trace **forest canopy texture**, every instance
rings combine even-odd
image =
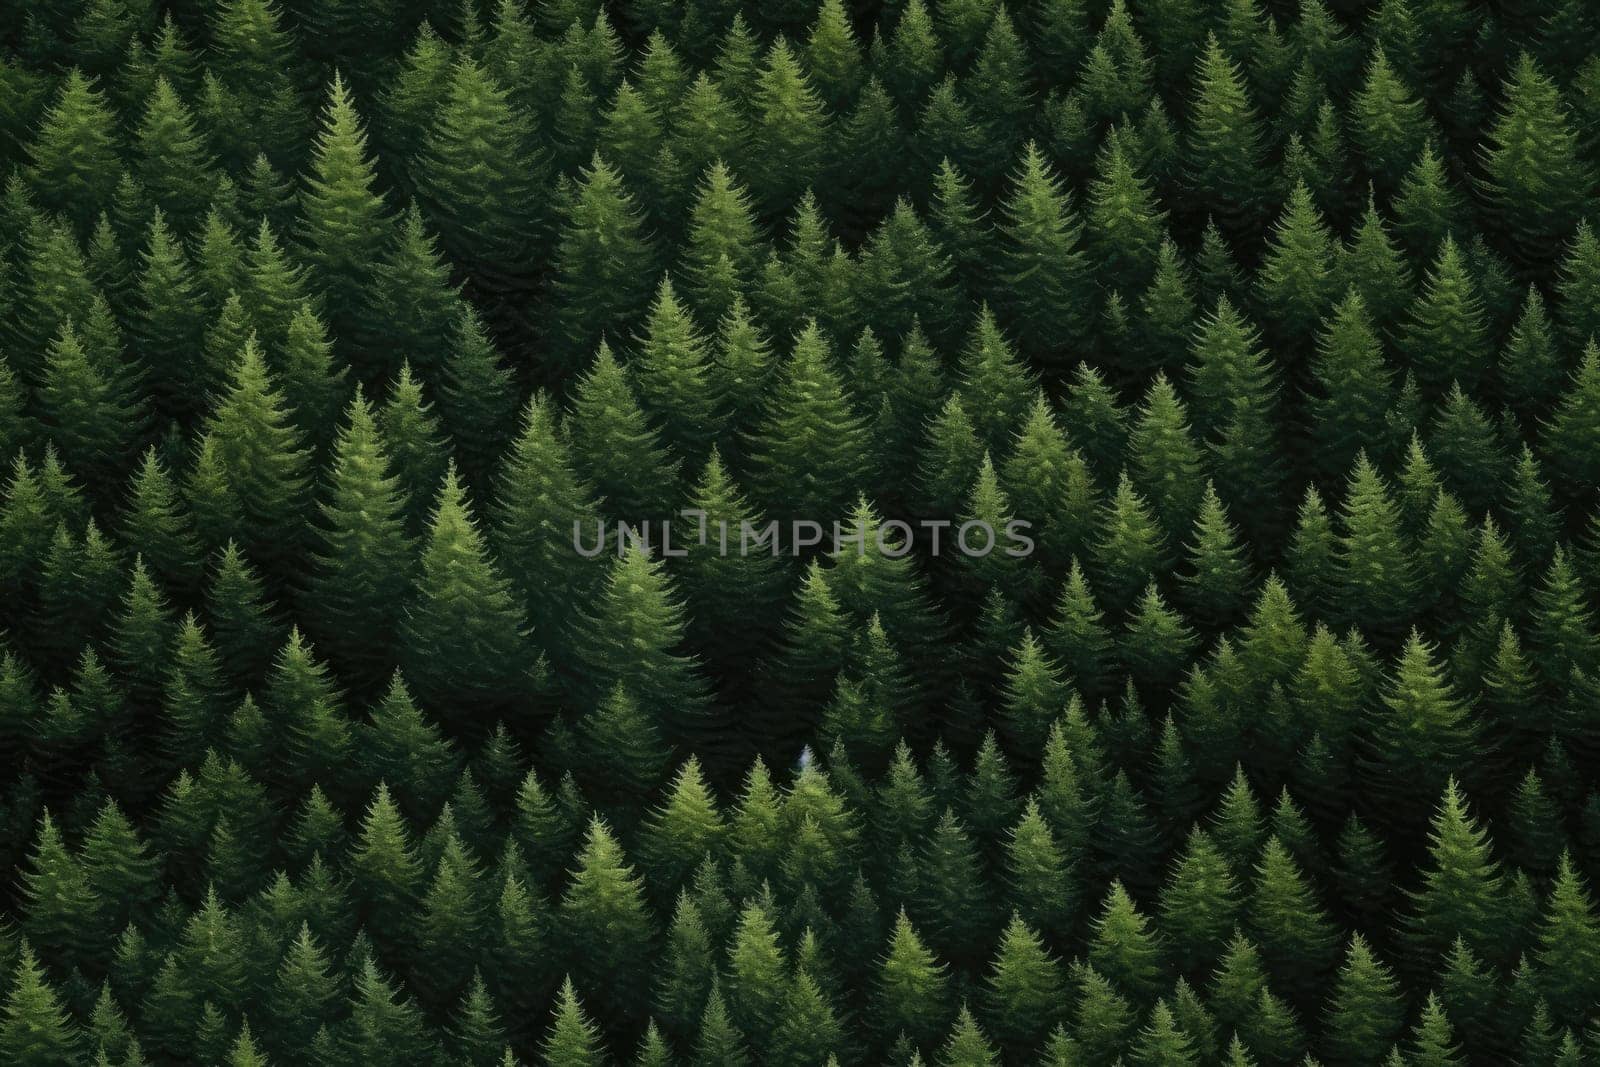
[[[988,1067],[1407,1067],[1600,1065],[1600,9],[1579,0],[0,0],[0,1064],[4,1067],[665,1067]],[[815,521],[822,542],[745,550],[696,536],[686,508],[730,529]],[[1026,523],[1030,551],[953,551],[956,528]],[[610,531],[614,522],[657,524],[648,545]]]

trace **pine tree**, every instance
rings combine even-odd
[[[324,294],[324,308],[335,336],[354,353],[366,354],[378,341],[368,334],[376,309],[370,304],[375,292],[376,274],[392,240],[391,219],[381,194],[375,189],[376,170],[367,150],[366,136],[347,84],[337,74],[329,90],[320,132],[313,147],[310,179],[302,201],[302,220],[299,238]]]
[[[775,643],[787,577],[783,566],[767,554],[746,554],[734,548],[746,528],[759,528],[761,523],[727,473],[718,452],[713,450],[699,481],[690,494],[691,503],[703,514],[688,513],[693,525],[680,536],[686,557],[682,572],[684,598],[702,608],[687,620],[687,641],[699,652],[712,676],[725,680],[719,692],[724,703],[749,704],[751,688],[735,681],[747,665],[769,654]],[[757,618],[732,627],[726,623],[748,608],[757,611]]]
[[[1538,288],[1530,285],[1521,315],[1502,349],[1499,364],[1499,373],[1512,399],[1522,413],[1536,413],[1548,410],[1549,402],[1559,390],[1560,366],[1556,350],[1556,335]]]
[[[1202,455],[1189,430],[1186,407],[1164,374],[1158,371],[1147,392],[1129,437],[1128,448],[1132,458],[1135,486],[1151,501],[1167,537],[1176,541],[1188,529],[1201,505],[1201,493],[1204,485]]]
[[[1101,263],[1109,286],[1130,295],[1147,287],[1158,270],[1158,257],[1166,239],[1164,235],[1166,212],[1160,209],[1152,186],[1137,170],[1121,138],[1109,140],[1097,161],[1097,177],[1089,187],[1088,241],[1097,262]]]
[[[1279,837],[1275,835],[1268,839],[1256,870],[1256,884],[1247,905],[1248,926],[1276,987],[1302,1004],[1313,1005],[1327,972],[1333,968],[1335,947],[1335,929],[1313,895],[1305,877]]]
[[[1520,260],[1533,265],[1548,264],[1577,221],[1581,202],[1593,183],[1593,172],[1580,158],[1577,139],[1565,114],[1561,94],[1555,81],[1545,74],[1530,55],[1524,52],[1516,61],[1504,91],[1504,108],[1490,127],[1484,152],[1484,188]]]
[[[386,260],[377,267],[376,285],[386,310],[382,329],[394,339],[393,347],[415,366],[423,368],[431,380],[446,361],[452,331],[460,319],[458,291],[451,281],[449,264],[444,260],[415,203],[407,210]],[[378,366],[384,379],[401,369],[388,360]]]
[[[308,300],[306,268],[290,260],[271,223],[263,218],[244,254],[244,287],[239,293],[242,308],[249,322],[269,350],[275,350],[286,341],[294,316]]]
[[[388,1057],[403,1057],[423,1060],[435,1054],[434,1042],[414,1001],[403,993],[396,983],[386,976],[369,955],[358,964],[353,979],[353,991],[350,1017],[342,1031],[344,1040],[343,1055],[366,1062],[380,1061]]]
[[[743,1036],[731,1020],[726,1003],[717,985],[713,985],[706,1000],[699,1027],[699,1035],[695,1045],[696,1062],[721,1067],[746,1067],[750,1060]]]
[[[1545,908],[1539,934],[1539,961],[1543,978],[1543,993],[1558,1021],[1575,1027],[1580,1025],[1593,998],[1598,976],[1592,963],[1593,946],[1600,933],[1588,892],[1569,855],[1563,853]]]
[[[470,55],[458,58],[445,76],[437,109],[414,166],[419,195],[440,224],[445,246],[457,261],[473,265],[480,280],[494,291],[505,291],[526,274],[540,249],[544,220],[539,209],[543,162],[534,151],[533,129],[529,117],[512,103],[510,91]]]
[[[1158,934],[1150,928],[1148,919],[1138,908],[1120,881],[1113,880],[1100,911],[1092,922],[1087,962],[1128,997],[1140,1004],[1155,997],[1164,972],[1162,957],[1163,947]]]
[[[703,457],[718,429],[713,410],[714,398],[708,386],[710,369],[706,345],[686,310],[678,299],[669,277],[663,277],[648,315],[634,372],[644,410],[663,428],[663,442],[684,458],[696,463]]]
[[[1596,445],[1600,440],[1600,348],[1591,340],[1584,349],[1580,363],[1573,375],[1571,386],[1560,399],[1546,428],[1546,438],[1556,469],[1570,489],[1594,484],[1594,479],[1600,476],[1600,462],[1596,462]]]
[[[1241,905],[1238,883],[1226,860],[1205,830],[1195,826],[1191,831],[1185,848],[1179,856],[1159,897],[1161,927],[1167,935],[1170,956],[1176,969],[1183,975],[1200,976],[1221,952],[1235,926]]]
[[[1331,477],[1347,472],[1361,450],[1381,455],[1388,450],[1387,416],[1393,401],[1393,374],[1385,364],[1379,338],[1364,298],[1354,286],[1330,313],[1318,337],[1317,351],[1311,371],[1322,395],[1312,398],[1311,409],[1316,422],[1313,432],[1324,471]]]
[[[836,1055],[846,1044],[846,1035],[838,1013],[809,970],[802,966],[798,968],[783,1003],[782,1014],[774,1033],[775,1052],[770,1062],[795,1067],[806,1064],[837,1062]]]
[[[1133,486],[1125,471],[1119,480],[1115,495],[1102,506],[1100,519],[1101,537],[1094,547],[1094,558],[1101,575],[1101,584],[1110,607],[1120,615],[1132,607],[1139,592],[1166,567],[1166,540],[1151,514],[1148,504]]]
[[[1452,381],[1470,387],[1487,371],[1490,359],[1482,299],[1453,238],[1445,237],[1434,266],[1424,281],[1424,290],[1413,305],[1400,339],[1400,346],[1423,386],[1437,395]]]
[[[903,1033],[921,1049],[929,1049],[947,1030],[949,1023],[949,981],[947,970],[926,948],[902,908],[897,917],[885,956],[881,963],[873,1009],[873,1021],[879,1033],[886,1036]]]
[[[947,809],[922,849],[920,868],[921,891],[914,914],[936,953],[953,964],[976,962],[981,954],[981,946],[992,933],[991,903],[980,875],[978,856],[968,831],[952,810]]]
[[[1429,993],[1420,1018],[1414,1029],[1407,1062],[1416,1064],[1420,1067],[1447,1067],[1460,1062],[1452,1028],[1436,995]]]
[[[805,50],[806,65],[817,85],[819,94],[825,103],[836,112],[844,110],[858,89],[861,78],[862,57],[844,5],[834,0],[823,4],[810,28]]]
[[[273,654],[285,638],[284,626],[271,605],[261,574],[245,557],[236,544],[230,541],[223,549],[216,563],[208,592],[208,613],[214,642],[221,663],[234,683],[241,688],[252,685],[265,674]]]
[[[82,477],[113,483],[121,481],[126,472],[127,458],[135,451],[144,428],[143,407],[91,360],[70,320],[48,349],[38,395],[42,413],[42,430],[58,449],[65,463]]]
[[[1374,787],[1383,795],[1417,804],[1444,786],[1444,779],[1456,772],[1468,773],[1478,728],[1469,708],[1459,702],[1434,661],[1432,649],[1415,632],[1408,638],[1396,670],[1392,689],[1383,697],[1384,711],[1374,725],[1368,769],[1375,776]]]
[[[114,800],[108,799],[99,811],[84,838],[82,848],[82,867],[89,890],[99,902],[103,921],[100,928],[107,933],[125,928],[131,920],[147,917],[159,894],[160,877],[157,863],[135,828]]]
[[[57,825],[46,810],[39,819],[37,838],[22,880],[22,898],[26,916],[25,931],[30,940],[68,967],[88,963],[96,939],[95,918],[102,905],[88,879],[81,860],[67,849]]]
[[[195,501],[198,484],[191,487],[191,500],[201,519],[201,535],[215,546],[234,539],[261,565],[276,573],[298,546],[305,499],[307,456],[285,410],[285,402],[265,364],[263,355],[253,338],[247,341],[231,372],[226,388],[205,424],[206,441],[211,447],[220,494]]]
[[[773,219],[789,209],[818,175],[828,128],[827,118],[814,84],[785,39],[774,41],[754,78],[747,104],[750,116],[750,146],[746,166],[764,217]]]
[[[1024,352],[1044,368],[1064,368],[1063,349],[1084,340],[1092,314],[1087,291],[1087,263],[1080,245],[1083,228],[1072,207],[1062,182],[1051,171],[1044,155],[1032,141],[1025,148],[1001,212],[998,280],[1005,285],[995,296],[1002,298]]]
[[[438,393],[440,410],[466,481],[485,495],[500,461],[504,441],[510,435],[515,414],[515,391],[510,373],[504,366],[478,314],[464,307],[456,319],[450,349],[443,362],[440,387]]]
[[[1226,54],[1214,34],[1208,36],[1195,73],[1196,92],[1189,150],[1192,184],[1201,205],[1231,234],[1246,239],[1259,233],[1270,192],[1262,164],[1263,133],[1236,60]]]
[[[710,164],[700,181],[690,210],[681,270],[685,293],[707,322],[720,320],[730,312],[739,295],[748,290],[757,270],[762,243],[748,188],[735,177],[720,157]]]
[[[272,1026],[266,1031],[274,1058],[288,1064],[303,1063],[318,1030],[336,1017],[338,988],[325,952],[308,924],[303,922],[298,933],[286,949],[266,998],[266,1017]]]
[[[586,601],[603,573],[597,561],[591,562],[572,550],[573,527],[598,519],[598,505],[592,490],[579,479],[553,403],[544,394],[534,394],[524,411],[521,429],[512,444],[498,482],[491,535],[504,571],[527,605],[526,617],[534,621],[534,638],[554,663],[563,659],[555,654],[569,647],[571,625],[577,605]]]
[[[856,104],[838,130],[836,145],[826,155],[820,185],[837,188],[840,194],[839,229],[850,238],[876,224],[892,207],[897,189],[903,187],[909,146],[893,101],[876,76],[869,79]]]
[[[129,326],[130,347],[145,369],[156,408],[165,414],[191,413],[200,406],[190,389],[197,379],[205,389],[223,384],[206,376],[196,356],[200,353],[203,313],[193,273],[180,242],[168,226],[163,213],[156,211],[149,225],[147,241],[140,258],[140,268],[135,283],[133,320]]]
[[[727,951],[730,1019],[747,1038],[758,1055],[777,1050],[774,1045],[774,1035],[779,1022],[785,988],[786,968],[785,956],[772,925],[771,919],[760,903],[751,903],[741,912]]]
[[[1452,777],[1433,818],[1429,838],[1429,860],[1420,890],[1409,894],[1414,909],[1406,921],[1407,941],[1416,949],[1438,958],[1460,937],[1474,952],[1498,959],[1503,940],[1502,915],[1504,882],[1497,862],[1491,857],[1489,837],[1469,814],[1464,797]]]
[[[1464,211],[1463,197],[1449,177],[1445,164],[1434,143],[1429,140],[1402,182],[1394,204],[1397,232],[1415,255],[1427,257],[1438,251],[1446,240],[1453,240],[1456,233],[1461,230]]]
[[[492,560],[452,465],[439,488],[419,564],[414,591],[404,607],[398,631],[400,658],[408,679],[425,705],[457,712],[526,706],[537,669],[527,655],[525,626],[508,584]]]
[[[628,371],[614,358],[608,345],[602,341],[593,365],[578,382],[569,429],[577,472],[592,484],[607,504],[608,513],[636,528],[653,517],[670,516],[678,464],[661,445],[657,432],[640,409]]]
[[[200,219],[211,199],[218,175],[214,160],[210,158],[192,115],[164,76],[158,75],[134,135],[135,173],[151,203],[166,212],[180,232],[190,232]]]
[[[1375,325],[1385,330],[1391,329],[1411,300],[1413,293],[1413,280],[1407,261],[1390,234],[1390,228],[1377,210],[1375,198],[1369,196],[1367,210],[1357,230],[1344,249],[1340,265],[1340,274],[1360,296],[1365,308],[1375,321]]]
[[[1394,191],[1423,148],[1429,131],[1428,121],[1422,102],[1415,97],[1412,89],[1395,70],[1383,46],[1373,48],[1363,84],[1352,100],[1351,108],[1354,130],[1362,147],[1365,170],[1378,188],[1387,193]]]
[[[1330,307],[1336,295],[1332,237],[1308,189],[1302,182],[1294,187],[1269,240],[1258,280],[1259,300],[1269,311],[1268,321],[1281,344],[1286,348],[1303,346]]]
[[[862,420],[851,410],[836,373],[831,368],[828,344],[814,320],[802,329],[767,401],[768,415],[755,432],[750,445],[752,484],[767,516],[805,518],[821,522],[843,517],[864,481],[866,445]]]
[[[366,813],[349,863],[357,880],[353,886],[360,899],[369,908],[367,925],[382,942],[404,946],[409,943],[408,917],[420,894],[423,873],[411,845],[407,829],[386,785],[380,782]]]
[[[963,1004],[945,1043],[938,1063],[943,1067],[995,1067],[999,1062],[998,1056],[967,1006]]]
[[[1142,1065],[1168,1064],[1177,1067],[1200,1062],[1196,1055],[1194,1038],[1178,1025],[1171,1008],[1164,999],[1157,1002],[1145,1027],[1141,1029],[1130,1050],[1131,1063]]]
[[[1400,516],[1383,480],[1362,452],[1351,475],[1343,513],[1344,531],[1337,548],[1339,594],[1345,619],[1390,638],[1410,615],[1416,594],[1415,563],[1400,527]]]
[[[635,965],[650,949],[654,935],[652,919],[644,899],[642,885],[606,824],[597,817],[589,826],[585,842],[575,858],[577,864],[559,908],[562,933],[571,949],[576,973],[594,987],[612,991],[607,998],[609,1013],[631,1021],[641,1017],[648,1002],[647,973]],[[633,992],[637,996],[619,996],[616,991]]]
[[[580,690],[592,699],[607,695],[613,686],[622,685],[646,718],[670,738],[700,737],[705,728],[708,693],[694,661],[678,652],[684,633],[683,610],[659,560],[634,547],[617,559],[594,606],[580,616],[576,645]]]
[[[381,680],[389,667],[389,650],[398,626],[400,606],[409,591],[413,546],[405,531],[402,492],[393,473],[370,406],[358,388],[334,449],[327,500],[320,507],[325,525],[319,533],[322,546],[316,557],[317,572],[311,584],[320,647],[355,677],[370,686]]]
[[[303,301],[291,318],[285,334],[279,360],[283,390],[294,423],[320,460],[325,458],[332,443],[339,416],[349,398],[345,367],[335,362],[326,327],[307,301]]]
[[[1034,1048],[1056,1023],[1064,996],[1059,965],[1049,954],[1036,932],[1015,915],[1001,934],[992,968],[986,983],[986,1014],[990,1022],[989,1029],[1003,1048],[1019,1050]]]
[[[1398,983],[1390,970],[1374,956],[1365,938],[1358,932],[1352,936],[1331,994],[1325,1050],[1328,1064],[1360,1064],[1380,1061],[1385,1049],[1392,1047],[1399,1035],[1403,1020]]]
[[[65,1067],[82,1062],[83,1037],[46,975],[30,945],[22,942],[0,1016],[0,1051],[8,1062],[24,1067]]]
[[[29,146],[30,160],[25,170],[30,189],[42,208],[63,213],[84,233],[100,211],[110,206],[120,167],[117,157],[119,143],[114,116],[105,95],[78,69],[69,70]]]

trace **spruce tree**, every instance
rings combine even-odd
[[[526,617],[533,621],[533,638],[556,665],[565,660],[556,654],[570,647],[570,628],[578,606],[586,601],[603,574],[603,563],[573,551],[574,528],[599,521],[598,503],[592,489],[576,475],[572,455],[552,400],[543,394],[535,394],[524,409],[520,430],[511,445],[498,480],[490,535],[505,573],[526,604]]]
[[[1334,247],[1332,237],[1305,184],[1295,185],[1272,233],[1258,279],[1259,301],[1268,311],[1268,322],[1280,343],[1287,349],[1303,345],[1334,301],[1335,294]]]
[[[685,293],[708,322],[718,321],[732,309],[732,302],[749,287],[757,269],[762,244],[748,188],[735,177],[720,158],[713,161],[700,180],[689,216],[681,269]]]
[[[319,645],[358,682],[373,686],[387,674],[401,606],[409,591],[414,547],[404,528],[404,498],[379,434],[373,410],[358,388],[333,451],[327,499],[320,506],[323,522],[310,593],[318,623]]]
[[[1582,199],[1593,183],[1592,165],[1586,166],[1579,155],[1577,138],[1566,115],[1557,83],[1542,71],[1530,54],[1523,53],[1516,61],[1504,90],[1504,107],[1489,129],[1484,152],[1484,188],[1519,259],[1529,264],[1546,265],[1576,224]]]
[[[662,445],[658,433],[640,408],[628,370],[616,360],[607,344],[602,341],[591,368],[577,383],[569,429],[577,473],[592,484],[606,504],[606,511],[619,521],[640,529],[645,521],[670,517],[679,464]]]
[[[1569,388],[1563,394],[1546,427],[1546,439],[1556,468],[1570,490],[1594,484],[1595,477],[1600,477],[1600,463],[1596,459],[1596,443],[1600,441],[1600,349],[1592,339],[1585,348]]]
[[[37,133],[29,145],[29,161],[24,172],[31,191],[44,209],[64,213],[84,233],[100,211],[110,206],[120,170],[117,154],[120,146],[115,120],[104,93],[81,71],[75,68],[68,72],[54,101],[45,112]]]
[[[1447,236],[1401,331],[1400,347],[1422,385],[1433,394],[1442,393],[1451,381],[1470,387],[1487,371],[1491,359],[1482,299],[1454,239]]]
[[[1270,191],[1262,161],[1263,133],[1236,58],[1228,55],[1214,34],[1208,36],[1193,79],[1196,87],[1189,148],[1190,180],[1201,204],[1231,235],[1247,239],[1259,234]]]
[[[133,353],[140,359],[147,374],[156,410],[167,415],[188,415],[200,408],[204,395],[195,396],[191,385],[198,380],[203,388],[216,388],[224,383],[207,376],[199,358],[204,314],[191,267],[179,240],[172,232],[159,209],[150,221],[134,288],[134,310],[128,333]]]
[[[165,212],[181,233],[192,230],[210,202],[218,176],[215,162],[210,158],[192,115],[164,76],[158,75],[133,138],[136,163],[135,176],[142,184],[151,203]]]
[[[84,1038],[39,962],[30,944],[24,941],[20,947],[0,1017],[0,1051],[8,1062],[24,1067],[65,1067],[82,1062]]]
[[[769,220],[788,210],[818,175],[828,128],[827,118],[813,83],[789,43],[781,37],[774,41],[754,78],[748,103],[750,118],[750,149],[747,168],[764,216]]]
[[[1448,781],[1429,833],[1429,856],[1420,889],[1409,894],[1412,904],[1405,931],[1408,945],[1437,959],[1459,938],[1475,953],[1499,959],[1504,933],[1502,924],[1504,881],[1497,862],[1491,854],[1488,835],[1472,817],[1454,779]]]
[[[1415,97],[1413,90],[1396,71],[1383,47],[1379,45],[1373,49],[1363,83],[1351,103],[1353,126],[1361,144],[1365,170],[1378,188],[1389,194],[1395,189],[1423,148],[1429,129],[1423,102]]]
[[[879,1032],[886,1036],[904,1033],[920,1048],[927,1049],[945,1032],[949,1022],[949,982],[947,970],[926,948],[902,908],[898,916],[880,967],[873,1007],[873,1021]]]
[[[298,236],[325,295],[323,305],[335,335],[352,353],[366,355],[378,342],[367,332],[377,310],[370,304],[374,294],[376,273],[393,238],[391,219],[381,194],[376,190],[376,170],[367,150],[366,135],[347,84],[337,74],[329,90],[320,132],[313,147],[311,175],[302,199],[302,221]]]
[[[457,59],[445,76],[439,102],[414,167],[419,195],[440,225],[445,247],[457,261],[473,265],[481,282],[499,293],[516,286],[540,250],[544,218],[537,208],[544,163],[535,152],[531,118],[512,102],[510,91],[470,55]]]
[[[684,631],[683,611],[660,561],[638,548],[630,548],[614,563],[594,607],[582,615],[575,640],[581,692],[591,700],[606,697],[614,686],[622,685],[647,718],[672,740],[699,736],[705,728],[708,693],[694,661],[678,652]]]
[[[505,368],[480,316],[464,306],[455,321],[449,350],[443,361],[437,395],[442,422],[455,445],[457,462],[467,483],[481,495],[486,494],[500,461],[504,441],[510,435],[515,415],[515,393],[510,372]]]
[[[828,522],[843,518],[863,483],[866,445],[863,422],[850,408],[836,373],[832,369],[828,344],[814,320],[801,331],[767,401],[768,417],[759,425],[750,444],[751,481],[768,516]]]
[[[706,345],[685,307],[680,303],[670,278],[664,275],[649,312],[633,370],[644,409],[663,429],[663,442],[682,458],[698,463],[719,429],[714,417],[714,396],[709,388],[710,367]]]
[[[1173,540],[1181,538],[1195,519],[1204,486],[1202,454],[1190,431],[1186,407],[1164,374],[1158,371],[1147,392],[1129,436],[1128,447],[1132,457],[1134,484],[1152,503],[1166,536]]]
[[[1051,170],[1041,149],[1031,141],[1026,147],[1001,210],[998,280],[1005,286],[994,294],[1002,299],[1024,351],[1044,368],[1064,368],[1063,350],[1083,340],[1093,313],[1087,288],[1087,263],[1081,246],[1082,228],[1061,181]]]
[[[137,448],[146,422],[141,403],[119,387],[120,383],[94,364],[70,321],[46,351],[42,382],[38,392],[43,433],[58,449],[64,462],[82,477],[113,483],[122,481],[130,457]]]
[[[201,520],[201,534],[213,545],[234,539],[262,564],[276,571],[296,549],[302,535],[299,527],[305,504],[307,457],[255,339],[248,339],[229,375],[229,381],[205,425],[202,449],[209,447],[215,468],[204,473],[219,479],[214,492],[199,480],[203,467],[192,474],[191,499]]]
[[[452,465],[438,491],[422,549],[414,589],[403,608],[398,633],[400,659],[408,679],[425,705],[457,713],[527,706],[534,682],[535,664],[527,654],[525,623],[506,580],[499,574]]]

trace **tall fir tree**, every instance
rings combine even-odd
[[[315,571],[309,590],[320,646],[356,683],[370,688],[385,679],[391,664],[401,605],[409,592],[414,546],[404,527],[405,499],[386,452],[372,408],[358,388],[334,448],[327,499],[319,505],[322,515]]]
[[[424,704],[464,716],[472,710],[504,710],[528,706],[541,667],[527,654],[525,622],[508,584],[493,560],[453,466],[449,468],[439,488],[422,547],[414,590],[403,609],[398,635],[401,664]]]
[[[393,239],[392,220],[377,183],[376,169],[368,151],[365,131],[356,109],[350,88],[337,74],[329,89],[320,132],[313,148],[310,177],[303,195],[299,237],[308,260],[324,292],[324,308],[337,339],[363,361],[356,365],[363,369],[379,341],[368,332],[380,313],[373,305],[377,272]]]

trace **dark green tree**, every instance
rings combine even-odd
[[[452,465],[438,491],[421,554],[413,593],[403,607],[398,634],[400,660],[417,694],[427,706],[464,715],[471,709],[502,709],[527,706],[540,668],[527,653],[525,622],[507,581],[499,574]]]
[[[1024,352],[1044,368],[1065,369],[1064,350],[1084,339],[1093,314],[1088,288],[1088,265],[1081,243],[1083,229],[1060,178],[1054,174],[1038,144],[1028,143],[1001,209],[998,281],[1004,285],[994,291],[1010,318]]]
[[[544,161],[536,151],[531,118],[512,101],[512,93],[484,66],[469,55],[458,58],[444,77],[438,106],[413,167],[419,196],[440,225],[444,245],[456,261],[472,265],[479,282],[500,293],[517,286],[541,249],[545,219],[539,190],[544,181]]]

